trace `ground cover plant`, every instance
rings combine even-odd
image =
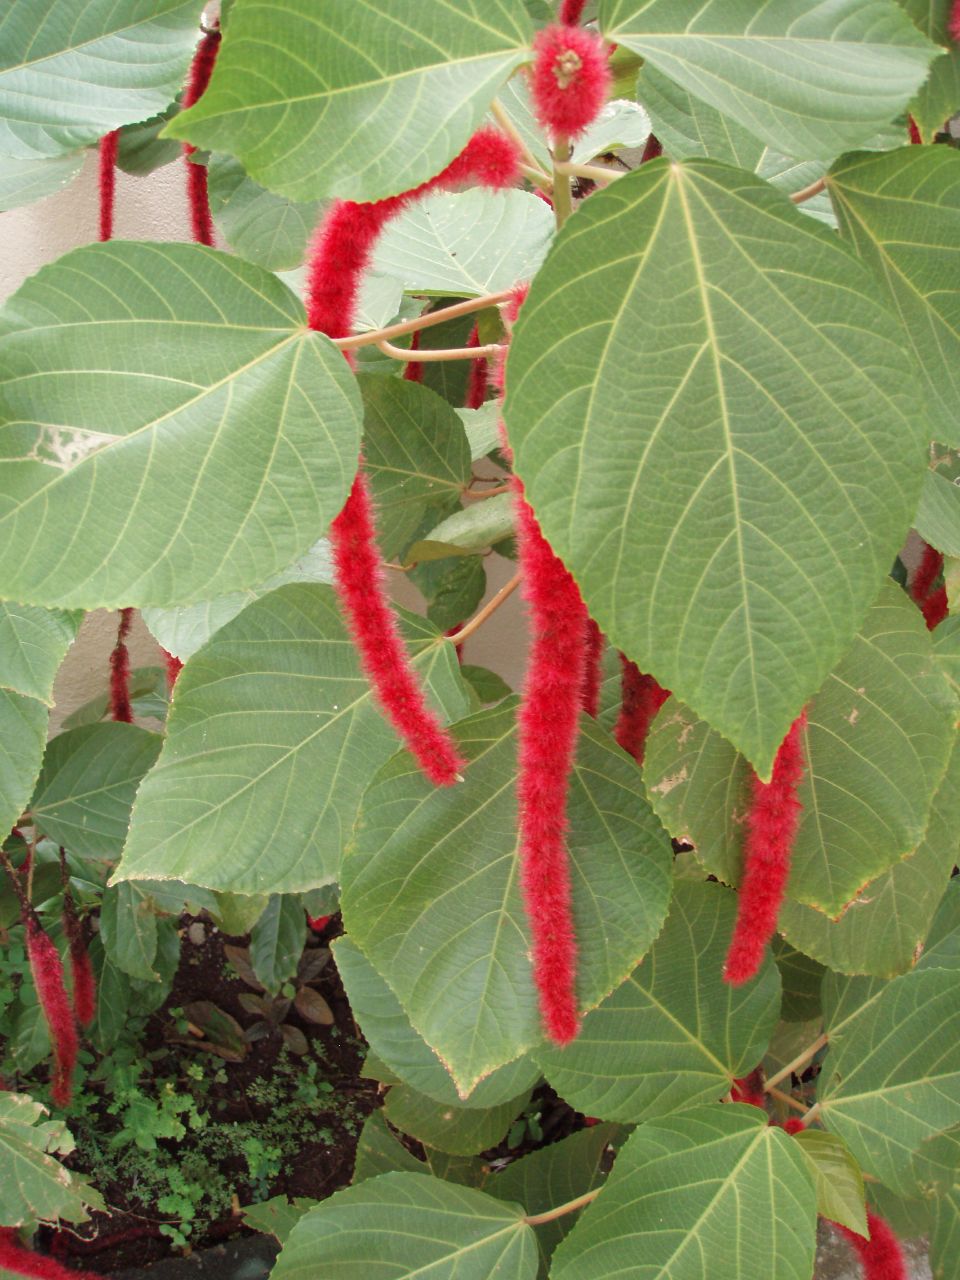
[[[833,1223],[867,1280],[906,1277],[901,1238],[925,1234],[938,1280],[960,1278],[960,880],[953,878],[960,835],[960,431],[960,155],[960,6],[947,0],[561,0],[231,0],[217,17],[194,0],[46,0],[10,6],[0,21],[0,192],[6,209],[58,190],[98,148],[100,217],[88,243],[30,277],[0,311],[0,820],[4,832],[0,897],[0,1156],[0,1271],[62,1279],[72,1265],[36,1251],[109,1207],[126,1160],[177,1246],[224,1213],[278,1237],[277,1280],[313,1275],[810,1280],[820,1219]],[[191,206],[183,243],[115,239],[116,167],[138,173],[180,163]],[[54,677],[87,609],[121,611],[103,694],[46,741]],[[519,693],[471,660],[471,639],[519,586],[527,673]],[[347,1151],[357,1135],[356,1164],[312,1197],[287,1180],[309,1144]],[[167,655],[165,669],[132,671],[126,642],[136,609]],[[233,988],[203,991],[188,974],[192,945],[213,946]],[[420,614],[392,606],[389,581],[404,574],[423,595]],[[508,583],[485,601],[491,551],[516,563]],[[332,1099],[361,1051],[364,1090]],[[271,1076],[239,1067],[267,1054]],[[169,1158],[192,1131],[191,1160]]]

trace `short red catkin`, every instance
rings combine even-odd
[[[402,379],[413,382],[422,383],[424,374],[424,365],[422,361],[410,360],[405,365]],[[411,352],[419,350],[420,344],[420,336],[419,332],[415,332],[412,336],[410,347]]]
[[[567,138],[576,137],[594,120],[606,101],[611,82],[607,46],[600,35],[576,26],[553,24],[538,31],[533,43],[534,59],[530,74],[531,95],[536,116],[541,126],[554,136]]]
[[[585,643],[585,660],[584,675],[581,691],[581,704],[584,711],[594,718],[598,715],[602,677],[602,665],[604,649],[604,636],[598,625],[593,619],[588,617],[586,624]]]
[[[870,1238],[866,1239],[842,1224],[833,1224],[855,1251],[862,1265],[864,1280],[908,1280],[907,1266],[899,1240],[889,1224],[883,1218],[867,1210],[867,1224]]]
[[[195,163],[190,159],[197,149],[191,143],[183,143],[183,151],[187,177],[187,189],[193,239],[199,244],[210,246],[214,245],[214,230],[208,195],[208,175],[206,165]],[[218,54],[221,37],[219,30],[212,30],[204,33],[198,44],[190,70],[183,98],[183,108],[186,109],[196,104],[208,86]]]
[[[31,910],[22,914],[26,932],[28,957],[41,1008],[48,1027],[54,1055],[54,1068],[51,1083],[52,1098],[56,1105],[64,1107],[69,1104],[72,1094],[72,1079],[78,1053],[78,1038],[74,1014],[65,988],[63,970],[59,952]]]
[[[331,526],[336,587],[364,669],[389,720],[416,757],[425,774],[438,786],[456,783],[462,763],[451,739],[427,705],[412,668],[387,596],[377,545],[374,506],[361,461],[346,505]],[[513,185],[520,176],[520,153],[515,143],[496,129],[484,128],[474,134],[467,146],[441,174],[408,192],[369,204],[337,200],[326,213],[315,236],[308,266],[307,306],[309,327],[334,339],[349,336],[354,322],[360,283],[383,227],[409,203],[434,189],[472,181],[495,188]]]
[[[55,1259],[34,1252],[20,1244],[16,1231],[11,1228],[0,1228],[0,1268],[20,1276],[33,1277],[37,1280],[98,1280],[93,1273],[76,1271],[65,1267]]]
[[[732,940],[727,954],[723,977],[730,985],[741,985],[754,977],[760,968],[766,946],[774,933],[789,874],[792,849],[802,807],[797,792],[804,771],[803,738],[807,715],[804,711],[794,722],[777,751],[770,783],[764,783],[754,775],[750,808],[747,816],[744,855],[744,872],[739,891],[738,912]]]
[[[110,689],[109,710],[111,719],[118,722],[133,723],[133,716],[129,687],[130,675],[130,667],[129,652],[125,642],[132,623],[133,608],[120,609],[120,616],[116,643],[110,655]]]
[[[116,180],[116,164],[119,140],[119,130],[115,130],[101,137],[99,145],[99,238],[101,242],[110,241],[113,236]]]
[[[614,730],[615,741],[640,764],[643,763],[646,742],[650,727],[660,708],[670,695],[669,691],[661,687],[653,676],[641,672],[638,667],[621,653],[621,708]]]
[[[948,32],[952,40],[957,43],[960,43],[960,0],[952,0],[951,12],[948,22]]]
[[[575,26],[579,24],[585,6],[586,0],[562,0],[559,15],[559,19],[562,24],[570,26]]]
[[[935,584],[943,570],[944,560],[943,554],[925,542],[924,549],[919,563],[911,578],[910,587],[911,598],[919,605],[929,631],[933,630],[948,615],[948,599],[945,585],[935,589]]]
[[[60,848],[61,875],[63,886],[63,900],[62,923],[69,945],[74,1013],[79,1026],[86,1027],[92,1023],[96,1010],[96,987],[92,966],[83,935],[82,925],[78,917],[70,885],[65,850]]]

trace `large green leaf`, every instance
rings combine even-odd
[[[763,141],[753,132],[692,94],[648,61],[642,67],[637,86],[638,97],[650,114],[654,131],[665,151],[673,160],[700,156],[716,159],[753,172],[759,163],[765,149]]]
[[[196,652],[218,631],[255,600],[284,585],[299,582],[333,583],[333,569],[330,541],[322,537],[317,543],[285,569],[273,575],[262,584],[242,592],[235,592],[195,605],[167,608],[145,608],[141,614],[146,625],[163,648],[185,661]]]
[[[437,194],[412,206],[386,228],[374,255],[373,268],[382,274],[400,279],[407,291],[444,296],[478,296],[510,288],[516,283],[531,279],[542,264],[554,235],[555,221],[548,205],[532,193],[517,191],[493,193],[475,189],[459,194]]]
[[[412,1136],[427,1146],[449,1154],[469,1156],[493,1147],[503,1139],[511,1125],[529,1101],[530,1091],[492,1107],[480,1108],[457,1106],[438,1102],[404,1083],[390,1087],[384,1106],[384,1115],[397,1129]]]
[[[948,29],[953,0],[898,0],[918,28],[934,43],[947,50],[932,63],[929,76],[910,105],[910,111],[918,126],[925,141],[932,141],[935,133],[944,127],[945,122],[960,106],[960,51],[956,47]]]
[[[4,1169],[3,1195],[0,1199],[0,1226],[15,1227],[38,1220],[81,1222],[88,1217],[85,1206],[104,1209],[101,1196],[80,1177],[71,1173],[55,1158],[56,1153],[69,1154],[74,1148],[73,1139],[62,1121],[41,1120],[47,1109],[24,1093],[2,1092],[0,1096],[0,1156]]]
[[[885,154],[858,152],[842,157],[831,169],[826,181],[843,233],[873,272],[886,296],[903,321],[903,329],[923,373],[926,396],[925,430],[930,438],[960,445],[956,409],[960,390],[960,157],[951,147],[910,146]]]
[[[397,1077],[431,1099],[449,1107],[489,1108],[510,1101],[535,1084],[540,1075],[540,1068],[528,1057],[521,1058],[498,1069],[481,1081],[466,1099],[460,1099],[453,1080],[437,1055],[414,1029],[393,991],[349,936],[343,936],[332,944],[336,962],[352,1011],[369,1046]]]
[[[0,212],[5,212],[17,207],[29,204],[62,189],[77,175],[83,162],[83,152],[76,152],[63,155],[34,160],[26,160],[0,156]]]
[[[918,961],[918,968],[944,968],[960,970],[960,878],[952,877],[948,884],[926,938],[923,952]],[[957,829],[956,823],[950,832],[954,837]]]
[[[47,610],[0,600],[0,686],[53,705],[53,683],[63,657],[75,638],[82,617],[81,613],[58,610]]]
[[[143,981],[158,982],[161,976],[155,967],[158,945],[158,909],[147,883],[129,881],[106,889],[103,895],[100,919],[100,936],[107,959],[123,973]]]
[[[867,1235],[867,1229],[862,1172],[843,1142],[834,1134],[830,1134],[818,1129],[808,1128],[795,1135],[798,1145],[808,1161],[816,1189],[818,1213],[832,1221],[840,1223],[863,1235]]]
[[[956,1185],[931,1200],[930,1207],[933,1220],[929,1235],[930,1261],[934,1280],[960,1280],[960,1185]]]
[[[192,657],[180,674],[161,758],[140,789],[117,879],[172,878],[238,893],[297,892],[338,880],[341,851],[367,780],[397,748],[397,738],[378,710],[329,586],[292,583],[251,604]],[[405,628],[413,648],[415,665],[447,719],[463,715],[467,705],[452,646],[424,621],[406,615]]]
[[[933,802],[927,833],[915,851],[882,875],[863,887],[837,921],[814,909],[789,900],[783,904],[778,927],[794,945],[836,971],[853,974],[863,973],[890,978],[913,967],[946,886],[957,858],[960,839],[960,751],[955,749],[949,767]]]
[[[270,895],[268,904],[252,928],[250,944],[250,960],[257,977],[270,994],[276,996],[284,982],[294,977],[306,942],[306,917],[299,899],[292,895],[274,893]]]
[[[306,1213],[293,1228],[271,1274],[277,1280],[312,1280],[322,1274],[336,1275],[338,1280],[404,1280],[416,1276],[439,1280],[485,1280],[500,1275],[511,1280],[533,1280],[537,1273],[538,1249],[533,1229],[525,1224],[522,1210],[473,1189],[457,1186],[420,1173],[399,1172],[380,1175],[338,1192]]]
[[[897,586],[887,582],[854,643],[809,704],[803,743],[806,770],[798,791],[803,808],[793,851],[787,892],[791,900],[812,906],[832,917],[838,916],[863,886],[917,848],[926,831],[932,798],[944,775],[955,738],[956,701],[948,682],[933,662],[930,638],[917,608]],[[726,740],[685,708],[672,703],[661,712],[645,751],[644,778],[653,805],[672,834],[692,840],[706,869],[728,883],[738,883],[741,873],[744,820],[750,797],[750,767]]]
[[[236,159],[225,155],[213,155],[208,162],[208,188],[211,212],[220,231],[231,247],[240,255],[272,271],[289,270],[300,266],[304,261],[308,239],[319,219],[322,205],[318,202],[297,203],[267,191],[249,177]]]
[[[835,0],[827,6],[817,0],[768,0],[761,5],[746,0],[600,0],[600,25],[606,37],[635,51],[666,76],[778,149],[797,156],[830,159],[840,151],[863,143],[905,108],[926,77],[928,65],[940,50],[917,30],[893,0]]]
[[[31,808],[38,830],[82,858],[117,858],[126,839],[134,797],[143,777],[155,763],[162,744],[161,736],[130,724],[108,722],[73,729],[54,738],[48,745]]]
[[[914,525],[919,535],[937,549],[951,556],[960,556],[960,486],[943,475],[932,470],[927,472]]]
[[[537,1055],[548,1081],[563,1097],[580,1110],[607,1119],[635,1121],[695,1106],[720,1097],[761,1059],[779,1016],[781,987],[777,968],[769,958],[755,981],[737,989],[723,982],[722,969],[736,914],[735,895],[717,884],[677,881],[669,916],[647,959],[602,1004],[585,1018],[579,1039],[562,1049],[548,1047]]]
[[[960,1030],[960,988],[954,971],[932,968],[906,974],[882,986],[868,1003],[830,1029],[830,1049],[817,1084],[823,1123],[842,1137],[864,1169],[893,1190],[908,1194],[912,1191],[911,1154],[928,1138],[960,1122],[960,1062],[955,1048]]]
[[[360,430],[359,397],[349,367],[327,338],[305,329],[303,308],[285,286],[264,270],[203,246],[119,242],[83,247],[40,271],[15,294],[1,315],[0,541],[4,542],[0,594],[33,603],[78,605],[184,604],[262,583],[313,544],[340,509],[355,472]]]
[[[320,7],[312,0],[246,0],[235,12],[212,81],[201,102],[170,123],[169,135],[236,154],[249,174],[264,186],[300,202],[330,195],[369,201],[410,189],[439,172],[464,146],[502,84],[528,54],[532,31],[522,5],[511,0],[420,0],[413,15],[408,0],[328,0]]]
[[[0,154],[26,159],[55,155],[94,142],[117,126],[144,119],[165,109],[183,81],[198,34],[202,0],[76,0],[31,0],[7,5],[0,21]]]
[[[401,555],[430,513],[429,524],[460,508],[460,497],[471,481],[471,454],[464,428],[453,408],[436,393],[414,382],[368,374],[359,378],[364,408],[364,455],[377,506],[378,541],[386,559]]]
[[[463,784],[442,791],[429,786],[404,754],[393,758],[367,790],[341,876],[343,912],[348,931],[393,989],[413,1025],[446,1065],[462,1097],[494,1069],[512,1061],[540,1041],[541,1031],[529,953],[529,932],[521,899],[514,790],[516,768],[515,699],[457,725],[458,744],[468,763]],[[607,734],[585,720],[571,781],[569,846],[578,952],[578,1003],[583,1010],[593,1007],[626,977],[650,946],[663,921],[670,893],[669,853],[663,832],[639,791],[636,770]]]
[[[736,744],[765,777],[788,726],[855,636],[913,516],[923,475],[925,430],[915,413],[918,390],[899,326],[875,298],[873,281],[831,232],[797,211],[765,182],[711,161],[653,162],[591,197],[565,227],[533,285],[515,329],[507,370],[506,418],[518,468],[547,537],[577,578],[592,613],[610,640]]]
[[[813,1268],[816,1227],[815,1192],[804,1158],[794,1143],[754,1108],[731,1105],[707,1107],[644,1124],[625,1142],[603,1191],[555,1252],[551,1280],[687,1280],[749,1280],[809,1280]]]
[[[47,728],[48,710],[40,701],[0,688],[0,831],[5,835],[20,817],[27,805],[42,763]]]

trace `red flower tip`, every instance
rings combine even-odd
[[[928,629],[933,631],[948,615],[948,598],[946,588],[941,587],[930,594],[920,607]]]
[[[539,31],[533,42],[534,60],[530,75],[530,84],[535,114],[542,127],[556,136],[571,137],[579,135],[596,117],[606,100],[611,80],[606,44],[601,37],[581,27],[553,24]]]
[[[190,158],[197,150],[191,143],[183,143],[183,152],[186,165],[188,200],[194,242],[209,246],[214,245],[214,227],[209,205],[207,168],[204,164],[194,163]],[[213,30],[205,33],[199,42],[190,70],[183,98],[183,109],[193,107],[207,89],[215,65],[221,38],[219,31]]]
[[[781,1123],[781,1126],[787,1134],[793,1136],[804,1131],[805,1127],[803,1120],[798,1117],[789,1117]]]
[[[900,1242],[889,1224],[883,1218],[867,1210],[868,1240],[842,1224],[834,1224],[842,1235],[853,1247],[863,1267],[864,1280],[908,1280],[908,1273]]]
[[[951,38],[955,42],[960,43],[960,0],[952,0],[951,12],[948,22],[948,32]]]
[[[652,132],[648,137],[641,155],[640,164],[642,164],[660,157],[663,153],[662,145],[657,137]]]
[[[565,25],[572,26],[579,24],[585,6],[586,0],[562,0],[559,16],[560,22]]]
[[[69,883],[69,875],[66,865],[64,852],[61,848],[61,869],[64,883],[62,921],[69,947],[73,994],[73,1007],[77,1023],[82,1027],[89,1026],[94,1019],[96,1007],[96,987],[91,962],[86,947],[81,923],[78,917]]]
[[[596,717],[599,711],[600,691],[602,680],[602,664],[604,648],[604,637],[598,625],[592,618],[588,618],[586,624],[585,647],[585,666],[584,677],[581,693],[581,704],[584,711],[592,717]]]
[[[315,932],[322,932],[332,918],[330,914],[313,917],[307,916],[307,921],[310,928]]]
[[[763,1087],[761,1067],[757,1067],[748,1076],[734,1080],[731,1090],[731,1101],[749,1104],[765,1110],[766,1102]]]
[[[915,119],[912,115],[908,115],[908,132],[911,145],[922,145],[923,139],[918,125]]]
[[[133,723],[133,715],[129,692],[130,668],[129,654],[125,641],[131,627],[133,608],[120,609],[120,616],[116,643],[109,660],[110,674],[110,690],[109,707],[111,719],[118,722]]]
[[[36,1253],[20,1244],[15,1230],[11,1228],[0,1228],[0,1268],[20,1276],[37,1278],[35,1280],[98,1280],[93,1273],[76,1271],[65,1267],[53,1258]]]
[[[465,407],[471,409],[480,409],[486,401],[487,386],[489,371],[489,364],[486,358],[482,357],[471,361],[466,394]],[[474,324],[470,332],[467,342],[467,347],[476,347],[480,346],[478,326]]]
[[[168,697],[172,694],[177,680],[184,664],[178,657],[167,651],[163,650],[164,659],[166,671],[167,689]]]
[[[101,138],[99,145],[99,238],[101,242],[110,241],[113,236],[116,176],[116,166],[119,138],[119,130],[114,130]]]
[[[804,771],[802,732],[807,722],[804,711],[793,723],[777,753],[770,782],[764,783],[754,775],[752,782],[752,798],[746,825],[743,878],[740,886],[737,918],[723,973],[724,980],[733,985],[740,985],[752,979],[759,970],[766,946],[774,932],[789,874],[792,849],[802,807],[796,793]]]
[[[662,688],[653,676],[640,672],[637,666],[621,653],[621,709],[614,731],[615,741],[639,763],[643,763],[646,741],[650,727],[660,708],[670,695],[669,691]]]
[[[78,1040],[74,1015],[65,988],[62,964],[57,948],[42,928],[34,915],[30,913],[25,920],[28,957],[41,1008],[49,1030],[54,1056],[54,1068],[51,1083],[52,1100],[60,1107],[68,1106],[72,1095],[72,1078],[78,1051]]]

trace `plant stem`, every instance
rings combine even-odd
[[[475,298],[469,299],[446,308],[428,312],[418,317],[391,325],[381,329],[331,340],[340,351],[348,351],[369,345],[376,345],[381,341],[407,335],[452,319],[497,305],[508,300],[513,290],[504,290]],[[404,360],[423,359],[422,353],[412,356],[410,352],[404,351]]]
[[[807,1108],[805,1104],[779,1089],[768,1085],[766,1089],[771,1095],[771,1096],[798,1111],[807,1113]]]
[[[494,357],[504,348],[495,343],[484,346],[444,349],[417,348],[416,353],[396,346],[384,338],[375,345],[385,354],[392,358],[405,362],[414,360],[418,363],[423,363]]]
[[[510,491],[512,487],[510,483],[505,483],[486,490],[478,490],[468,489],[464,491],[463,497],[473,500],[482,500],[493,496],[497,496]]]
[[[554,166],[553,170],[554,206],[557,228],[561,229],[572,211],[572,200],[570,176],[563,171],[563,166],[570,161],[571,147],[568,139],[557,137],[553,148]]]
[[[790,195],[791,201],[798,204],[810,199],[824,191],[826,186],[825,178],[820,178],[806,187]]]
[[[459,645],[472,635],[512,594],[520,584],[521,574],[517,573],[506,583],[488,603],[468,622],[454,634],[446,638],[454,645]]]
[[[617,170],[595,165],[575,163],[571,161],[562,162],[558,161],[555,165],[555,171],[565,175],[583,177],[599,183],[609,183],[625,175],[626,170]]]
[[[820,1110],[820,1103],[816,1102],[806,1111],[802,1118],[802,1120],[805,1125],[809,1125],[812,1121],[818,1117]]]
[[[566,1203],[540,1214],[526,1216],[524,1220],[527,1225],[535,1226],[547,1223],[567,1214],[578,1210],[589,1204],[599,1195],[602,1188],[595,1188]]]
[[[521,171],[523,176],[547,194],[552,196],[553,186],[552,182],[549,176],[539,169],[535,169],[527,165],[521,165]]]
[[[504,108],[498,99],[494,99],[491,105],[491,113],[499,126],[516,144],[520,150],[527,167],[539,174],[542,179],[549,181],[549,176],[544,170]]]
[[[827,1033],[822,1033],[817,1039],[808,1046],[784,1067],[770,1078],[764,1085],[765,1090],[769,1092],[783,1080],[789,1076],[799,1067],[803,1066],[806,1062],[814,1057],[816,1053],[828,1043]]]

